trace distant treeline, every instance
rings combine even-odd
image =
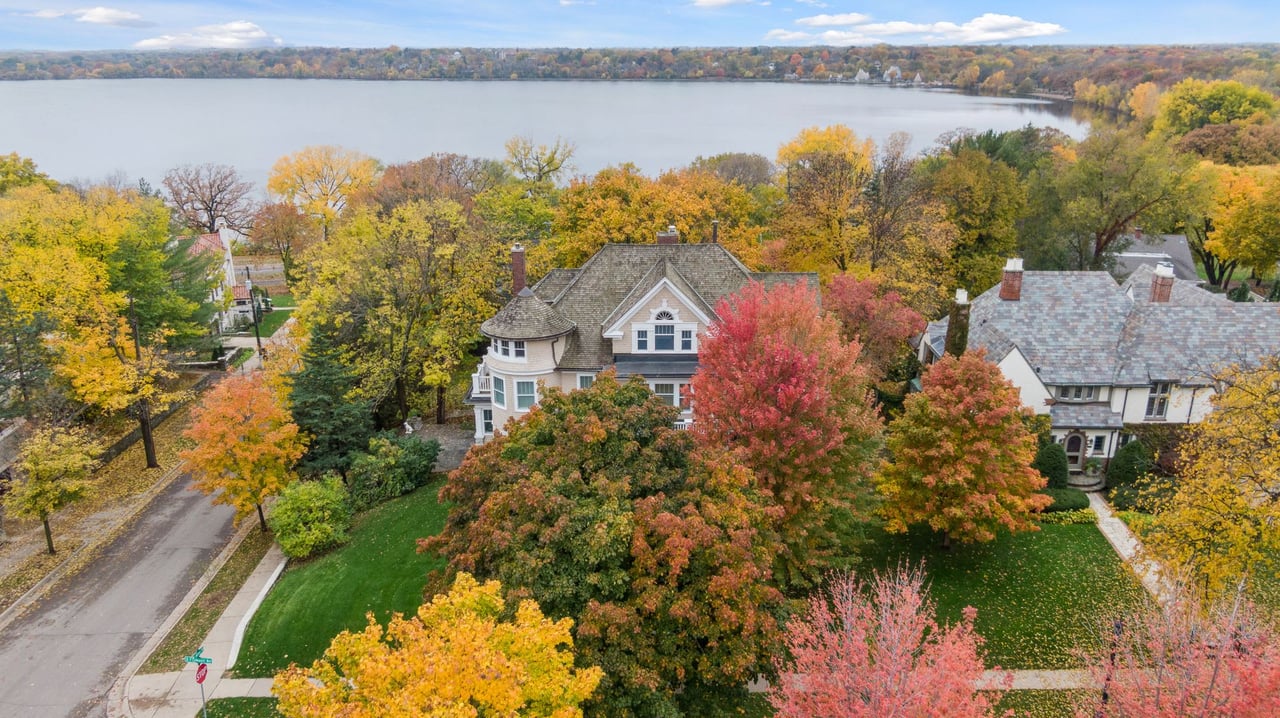
[[[119,78],[272,78],[398,80],[513,80],[536,79],[652,80],[753,80],[914,82],[947,86],[995,94],[1028,93],[1077,94],[1077,82],[1092,82],[1089,102],[1101,105],[1115,104],[1140,82],[1152,82],[1166,88],[1185,78],[1234,79],[1280,94],[1280,44],[1255,45],[1151,46],[973,46],[773,47],[634,49],[417,49],[394,47],[375,49],[301,48],[167,52],[106,51],[102,52],[0,52],[0,80]]]

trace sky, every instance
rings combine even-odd
[[[74,0],[0,0],[0,49],[53,50],[243,48],[297,46],[378,47],[660,47],[695,46],[925,44],[1170,44],[1280,42],[1280,15],[1273,0],[1079,0],[1075,2],[1038,2],[997,0],[845,2],[836,0],[383,0],[375,2],[344,2],[329,0],[106,0],[110,5],[94,5]]]

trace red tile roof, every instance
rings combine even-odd
[[[247,286],[240,284],[242,285],[235,285],[232,289],[232,295],[234,300],[249,300],[251,297],[249,288]]]
[[[222,243],[220,235],[216,233],[201,234],[192,245],[192,251],[196,253],[212,253],[220,255],[224,253],[224,247]]]

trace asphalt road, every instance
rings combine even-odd
[[[18,718],[105,717],[106,694],[114,679],[183,598],[231,536],[232,508],[212,505],[204,494],[187,490],[190,481],[184,475],[155,498],[147,512],[122,536],[110,544],[94,564],[67,580],[0,635],[0,716]]]

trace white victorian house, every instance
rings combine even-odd
[[[718,243],[681,244],[674,227],[658,234],[658,244],[607,244],[578,269],[554,269],[531,287],[525,286],[525,256],[520,244],[512,248],[512,298],[497,314],[481,325],[481,331],[491,342],[487,353],[475,373],[467,400],[475,412],[475,441],[483,442],[510,419],[522,415],[537,403],[542,387],[553,386],[566,391],[589,387],[599,371],[615,367],[620,379],[641,374],[656,394],[683,410],[681,426],[692,420],[688,384],[697,367],[699,338],[715,318],[714,305],[753,280],[769,286],[782,282],[817,282],[814,274],[752,272]]]
[[[1106,272],[1023,271],[1021,259],[1010,259],[1000,284],[975,298],[967,308],[967,351],[985,350],[986,355],[1019,390],[1024,405],[1051,418],[1053,437],[1065,448],[1072,470],[1079,471],[1095,457],[1104,465],[1130,437],[1125,427],[1155,423],[1168,424],[1198,422],[1208,413],[1215,388],[1208,376],[1212,370],[1233,363],[1253,363],[1263,356],[1280,353],[1280,304],[1231,301],[1201,288],[1198,283],[1176,278],[1170,265],[1140,266],[1120,285]],[[943,355],[950,319],[929,323],[919,345],[919,358],[926,364]],[[966,309],[961,301],[957,316],[963,325]]]

